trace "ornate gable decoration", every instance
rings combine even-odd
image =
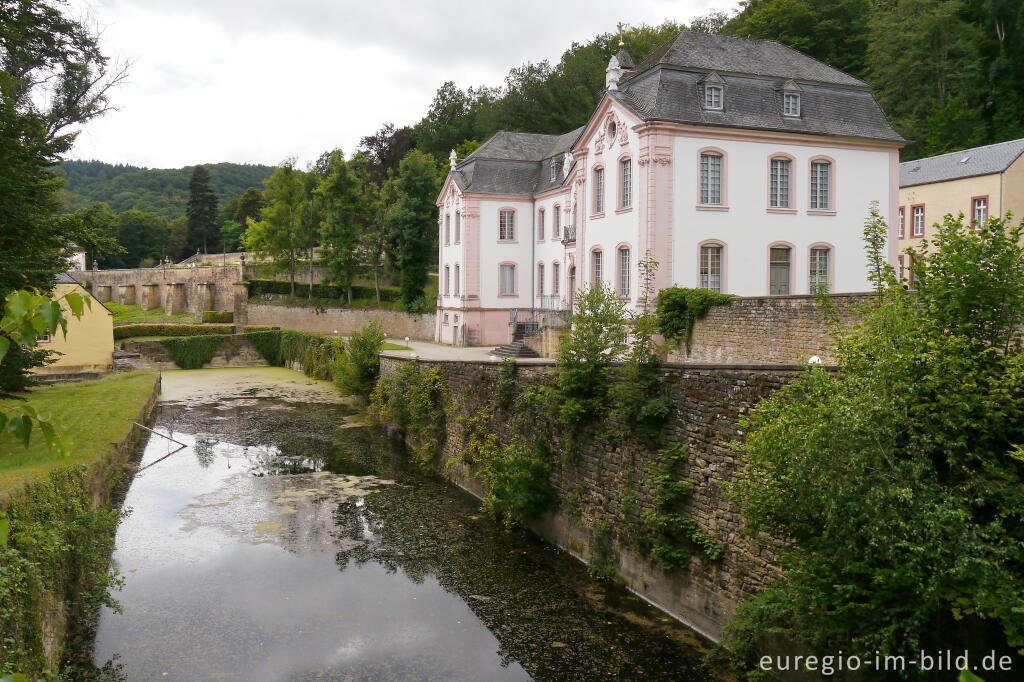
[[[622,146],[628,145],[628,128],[626,123],[613,109],[609,108],[603,119],[601,126],[599,127],[594,141],[596,154],[601,154],[605,146],[611,148],[617,139]]]

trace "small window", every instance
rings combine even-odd
[[[721,205],[722,201],[722,156],[715,154],[701,154],[701,205]]]
[[[545,292],[544,287],[544,283],[545,267],[543,263],[537,265],[537,292],[539,296],[543,296]]]
[[[538,227],[537,240],[543,240],[545,236],[545,211],[542,207],[538,213]]]
[[[791,162],[787,159],[776,158],[771,160],[771,177],[770,200],[770,207],[775,208],[790,208],[790,172]]]
[[[784,115],[791,117],[800,117],[800,95],[793,93],[784,93]]]
[[[552,294],[556,296],[560,295],[560,263],[555,262],[552,266]]]
[[[898,282],[902,282],[905,276],[904,267],[904,255],[898,255],[898,263],[897,276]]]
[[[700,287],[712,291],[721,293],[722,289],[722,247],[713,245],[701,247],[700,264]]]
[[[600,214],[604,212],[604,168],[599,168],[594,171],[594,214]]]
[[[445,313],[443,317],[443,322],[446,326],[449,322],[449,314],[447,313]]]
[[[454,271],[454,293],[456,296],[460,295],[460,265],[456,264]]]
[[[514,241],[515,237],[515,212],[512,210],[501,210],[499,218],[499,240],[504,241]]]
[[[559,239],[561,235],[561,209],[559,205],[555,205],[553,209],[553,230],[552,235],[554,239]]]
[[[608,135],[610,139],[614,139],[617,132],[617,126],[615,121],[611,121],[608,126]]]
[[[809,284],[809,290],[812,294],[829,292],[830,283],[829,260],[829,249],[824,247],[819,248],[812,248],[810,251],[810,263],[809,271],[810,275]]]
[[[602,265],[603,255],[602,251],[598,250],[592,253],[592,267],[593,283],[596,285],[600,284],[603,280],[603,274]]]
[[[445,266],[444,275],[444,292],[445,296],[450,295],[450,270],[449,266]]]
[[[461,213],[456,211],[455,218],[455,242],[456,244],[460,243],[461,239]]]
[[[631,175],[631,159],[623,159],[620,164],[621,189],[620,204],[620,208],[627,208],[631,207],[632,180]]]
[[[975,198],[973,201],[973,220],[978,228],[980,229],[987,220],[988,218],[987,196],[983,198]]]
[[[445,218],[445,243],[446,245],[450,244],[451,228],[451,217],[449,213]]]
[[[786,247],[772,247],[770,250],[770,278],[769,295],[790,295],[790,249]]]
[[[916,206],[912,208],[912,219],[913,223],[912,227],[913,229],[912,235],[915,237],[923,236],[924,232],[924,206]]]
[[[627,248],[621,248],[619,252],[619,296],[623,298],[629,298],[630,294],[630,250]]]
[[[709,85],[705,87],[705,107],[709,110],[721,110],[723,107],[723,88],[720,86],[715,86]]]
[[[811,176],[810,199],[812,210],[828,210],[831,208],[829,191],[831,163],[825,162],[813,162],[811,165]]]
[[[500,293],[504,296],[515,296],[515,265],[509,264],[505,264],[500,266]]]
[[[554,182],[557,180],[558,170],[557,163],[552,159],[550,167],[550,182]]]
[[[898,238],[905,238],[905,210],[903,206],[898,209]]]

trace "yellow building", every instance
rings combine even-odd
[[[984,221],[991,215],[1002,216],[1009,212],[1018,220],[1024,217],[1024,139],[1014,140],[906,162],[900,164],[900,184],[898,213],[899,263],[902,274],[912,281],[912,264],[903,252],[907,247],[919,245],[922,238],[931,238],[935,232],[935,224],[943,221],[945,215],[963,213],[967,222]]]
[[[58,331],[37,342],[37,347],[62,353],[53,364],[34,369],[34,374],[43,377],[57,375],[92,374],[106,374],[113,370],[113,317],[111,312],[68,274],[57,275],[52,297],[61,299],[68,293],[75,292],[92,299],[91,306],[86,305],[80,319],[73,316],[66,302],[62,300],[61,304],[67,321],[67,336]]]

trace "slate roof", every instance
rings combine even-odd
[[[488,194],[533,194],[560,186],[564,177],[561,166],[565,152],[570,150],[582,131],[582,127],[568,133],[560,135],[550,135],[501,131],[497,133],[458,164],[453,178],[461,191]],[[556,181],[550,182],[550,169],[552,164],[557,165]]]
[[[900,186],[905,187],[1003,172],[1024,152],[1024,138],[1023,138],[901,163],[900,168]]]
[[[894,130],[864,82],[777,42],[684,31],[661,47],[619,81],[618,89],[606,93],[643,120],[846,137],[899,143],[906,141]],[[560,186],[564,177],[560,169],[554,182],[550,182],[550,168],[578,141],[582,128],[560,136],[500,131],[456,166],[453,179],[462,191],[491,194],[533,194]],[[704,110],[703,80],[713,72],[724,81],[724,108],[720,111]],[[797,117],[782,116],[783,86],[791,79],[800,87],[801,115]],[[632,62],[625,50],[620,48],[618,60]]]

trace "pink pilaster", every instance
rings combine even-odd
[[[672,286],[673,265],[672,260],[673,225],[672,205],[673,193],[673,153],[672,136],[648,123],[638,127],[639,139],[639,157],[637,161],[640,179],[638,198],[639,220],[638,259],[644,257],[648,249],[659,264],[655,278],[655,289],[660,290]]]

